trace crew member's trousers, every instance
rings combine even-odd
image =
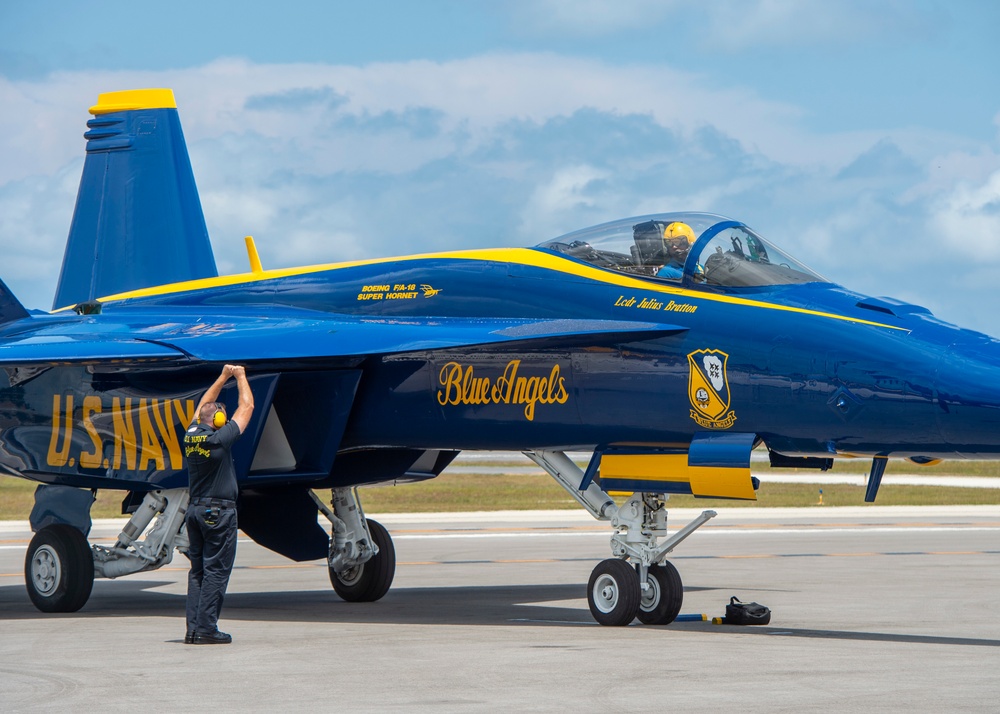
[[[187,629],[188,633],[211,634],[218,630],[217,624],[235,559],[238,526],[235,502],[224,500],[199,498],[191,501],[186,516],[186,527],[189,540],[188,556],[191,562],[188,582],[187,605]]]

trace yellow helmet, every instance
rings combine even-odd
[[[681,222],[672,222],[664,228],[663,238],[665,242],[670,241],[675,238],[681,237],[685,237],[690,246],[695,242],[696,238],[692,229],[688,224]]]

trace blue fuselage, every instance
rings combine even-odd
[[[620,442],[687,443],[695,432],[706,429],[690,417],[688,354],[711,349],[728,355],[727,372],[734,431],[758,433],[771,448],[788,454],[980,457],[1000,454],[1000,341],[940,321],[918,307],[867,298],[829,283],[721,290],[695,286],[684,289],[649,280],[623,279],[610,271],[583,270],[573,260],[530,249],[486,254],[379,262],[147,300],[153,302],[222,306],[268,303],[371,317],[402,318],[414,316],[587,318],[667,322],[688,328],[684,333],[651,341],[585,348],[461,348],[454,351],[412,352],[368,361],[342,447],[389,444],[427,448],[500,449],[594,445]],[[516,367],[515,378],[538,379],[537,401],[505,391],[504,375]]]
[[[540,341],[422,350],[419,341],[402,350],[350,359],[284,361],[246,359],[265,409],[280,383],[302,382],[295,396],[310,425],[338,412],[343,426],[309,435],[341,453],[371,448],[512,450],[642,444],[684,447],[700,432],[755,433],[770,449],[789,456],[887,455],[923,458],[994,458],[1000,455],[1000,341],[938,321],[922,308],[859,296],[829,282],[726,290],[689,284],[685,287],[601,270],[541,249],[472,252],[267,273],[158,290],[106,302],[102,314],[85,318],[60,314],[35,318],[57,322],[80,320],[136,331],[176,315],[225,315],[228,310],[308,310],[406,324],[408,318],[552,318],[655,322],[676,326],[676,334],[625,343]],[[170,432],[184,429],[209,368],[152,362],[146,368],[139,361],[126,368],[59,366],[3,390],[5,465],[41,480],[87,486],[169,485],[180,477],[182,467]],[[322,369],[327,387],[310,392],[310,375]],[[257,470],[257,482],[282,481],[280,471]],[[254,443],[242,457],[252,462]],[[279,331],[273,340],[295,339]]]

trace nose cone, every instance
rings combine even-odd
[[[956,452],[965,457],[995,458],[1000,455],[1000,341],[977,333],[965,333],[963,338],[953,343],[940,360],[936,382],[938,397],[938,421],[943,438]]]

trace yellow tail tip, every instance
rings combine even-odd
[[[172,89],[157,88],[119,91],[100,94],[96,105],[90,107],[89,111],[92,115],[97,116],[114,112],[160,108],[176,108],[176,103]]]

